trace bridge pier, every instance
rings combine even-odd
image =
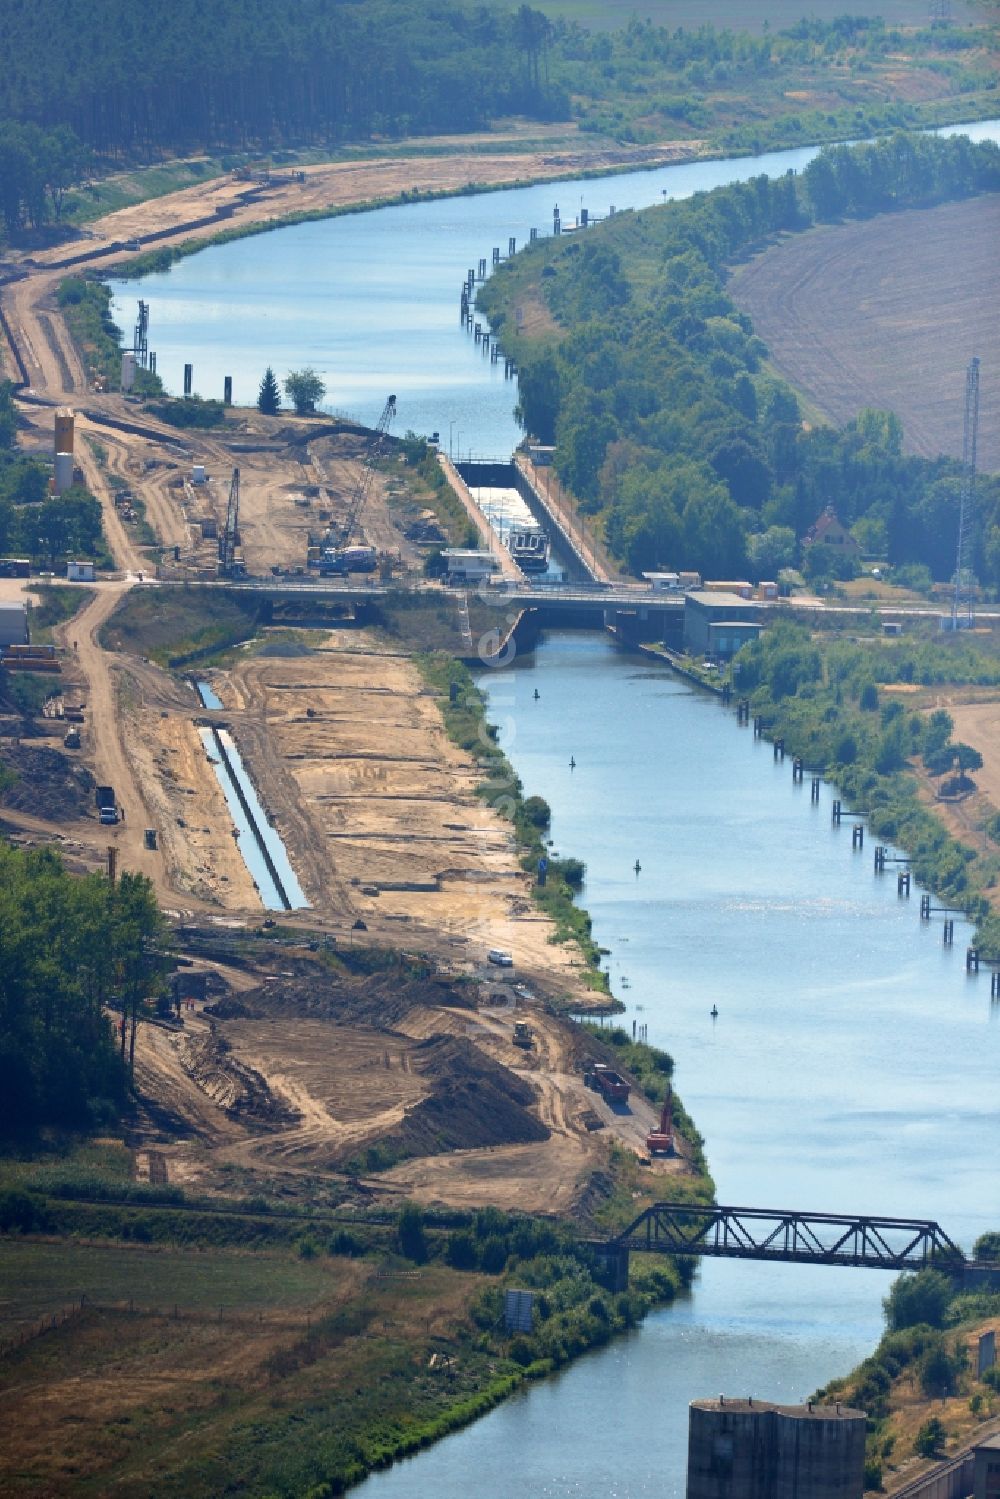
[[[598,1280],[612,1293],[627,1291],[629,1268],[629,1250],[627,1245],[616,1242],[590,1240],[585,1242],[595,1257],[595,1268]]]

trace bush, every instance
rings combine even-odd
[[[954,1353],[950,1353],[943,1339],[926,1351],[920,1362],[919,1376],[922,1393],[931,1398],[942,1398],[955,1392],[960,1374],[965,1366],[964,1350],[960,1349]]]
[[[532,795],[525,799],[523,806],[523,814],[534,827],[540,830],[546,829],[550,826],[551,818],[551,810],[545,799],[537,795]]]
[[[926,1269],[913,1274],[903,1274],[893,1284],[882,1304],[890,1331],[897,1331],[923,1324],[933,1328],[943,1327],[947,1310],[954,1294],[954,1287],[948,1277],[936,1270]]]
[[[408,1202],[401,1207],[397,1223],[397,1240],[400,1253],[413,1262],[419,1264],[425,1263],[429,1253],[421,1209],[414,1203]]]
[[[914,1450],[920,1456],[930,1458],[936,1457],[942,1453],[946,1437],[946,1431],[942,1422],[938,1417],[931,1417],[919,1428],[914,1444]]]
[[[358,1237],[343,1228],[333,1235],[329,1242],[327,1251],[329,1255],[338,1256],[359,1257],[365,1253],[365,1245]]]
[[[882,1480],[882,1468],[880,1462],[875,1459],[866,1459],[864,1467],[864,1491],[881,1491],[883,1487]]]
[[[42,1231],[46,1225],[46,1216],[43,1204],[35,1197],[26,1192],[14,1189],[0,1193],[0,1233]]]

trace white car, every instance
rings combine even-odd
[[[499,949],[489,949],[487,955],[487,961],[492,964],[503,967],[513,967],[514,965],[512,954],[508,951]]]

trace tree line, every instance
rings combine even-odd
[[[31,121],[23,122],[0,118],[0,212],[8,234],[26,227],[36,229],[61,216],[67,190],[79,180],[87,165],[89,155],[69,125],[58,123],[46,129]]]
[[[52,850],[18,851],[0,842],[0,1131],[11,1135],[47,1125],[71,1127],[99,1124],[113,1118],[125,1098],[136,1021],[146,997],[156,989],[164,927],[148,880],[126,873],[114,886],[103,876],[72,877]],[[124,1019],[114,1026],[109,1007],[114,1005]]]
[[[517,10],[440,0],[430,10],[414,0],[367,0],[331,6],[326,0],[245,0],[236,8],[227,0],[154,0],[140,8],[131,0],[98,0],[86,6],[67,6],[60,0],[35,0],[5,8],[5,66],[0,73],[0,117],[48,127],[67,124],[85,144],[104,155],[150,148],[269,147],[292,140],[333,142],[372,135],[478,129],[499,115],[564,116],[568,109],[567,95],[548,82],[541,61],[551,29],[545,17],[525,4]]]
[[[864,147],[825,149],[800,176],[760,177],[637,214],[618,214],[583,235],[540,242],[500,268],[478,297],[503,340],[509,309],[529,291],[545,300],[559,331],[533,341],[511,339],[519,367],[519,416],[526,431],[556,447],[556,470],[604,532],[610,550],[634,572],[680,565],[717,577],[767,576],[794,559],[797,540],[829,505],[861,536],[862,544],[900,566],[917,565],[946,580],[954,568],[959,465],[946,458],[929,461],[903,455],[901,425],[891,413],[865,411],[842,429],[804,425],[795,392],[766,368],[767,349],[725,291],[726,264],[778,232],[795,232],[828,217],[935,203],[951,197],[1000,189],[1000,152],[992,143],[899,134]],[[981,578],[1000,584],[1000,481],[986,477],[978,482],[974,563]]]

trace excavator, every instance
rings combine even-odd
[[[646,1147],[651,1156],[656,1153],[672,1155],[674,1151],[674,1140],[672,1110],[672,1089],[668,1083],[666,1095],[661,1111],[658,1129],[650,1131],[646,1138]]]

